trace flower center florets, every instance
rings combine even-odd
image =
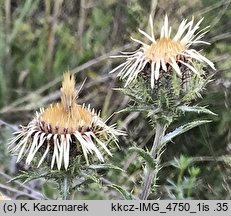
[[[179,41],[175,41],[169,38],[163,37],[165,38],[161,38],[157,41],[153,43],[148,47],[145,47],[144,49],[144,53],[147,59],[148,59],[153,62],[159,61],[160,59],[164,60],[165,63],[171,63],[171,57],[174,57],[172,58],[177,59],[178,55],[182,55],[180,54],[185,50],[185,46],[181,43]]]
[[[39,121],[41,122],[40,125],[42,130],[48,133],[59,134],[65,134],[69,133],[70,134],[75,132],[76,131],[83,132],[89,130],[89,129],[92,125],[93,114],[90,111],[83,107],[77,104],[72,107],[72,111],[71,113],[67,112],[66,111],[64,107],[61,103],[56,103],[58,104],[52,105],[46,109],[45,110],[41,115]]]

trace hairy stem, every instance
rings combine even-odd
[[[62,200],[67,200],[67,199],[69,192],[70,187],[69,186],[69,182],[67,177],[66,175],[63,179],[63,183],[62,194]]]
[[[156,167],[154,171],[150,166],[147,166],[147,172],[144,178],[144,181],[142,190],[139,196],[141,200],[146,200],[148,197],[150,193],[152,184],[154,179],[156,183],[157,178],[157,174],[159,169],[159,166],[158,166],[160,158],[155,156],[157,156],[157,151],[160,144],[162,138],[165,132],[165,129],[166,127],[158,123],[157,122],[156,128],[156,132],[155,137],[152,148],[150,152],[153,158],[157,158]]]

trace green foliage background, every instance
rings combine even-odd
[[[159,174],[159,186],[153,193],[151,198],[174,199],[231,199],[231,160],[229,159],[231,151],[231,63],[230,59],[231,43],[231,15],[230,0],[197,0],[193,1],[181,0],[89,0],[0,0],[0,191],[14,199],[42,198],[40,193],[50,198],[57,198],[57,192],[53,188],[53,183],[41,181],[35,181],[23,187],[18,183],[6,183],[10,178],[15,176],[20,170],[26,170],[31,169],[22,163],[15,165],[15,158],[8,154],[7,147],[7,141],[13,131],[17,130],[18,124],[28,124],[36,110],[59,99],[59,90],[63,72],[68,69],[76,73],[77,87],[88,77],[85,85],[79,96],[79,103],[90,103],[92,107],[102,111],[102,115],[105,119],[113,113],[127,107],[130,100],[120,92],[112,89],[123,85],[114,74],[107,74],[111,69],[121,62],[108,57],[126,49],[133,50],[137,48],[136,44],[131,43],[130,36],[140,38],[137,29],[138,27],[147,31],[149,14],[154,13],[156,33],[157,37],[166,12],[173,28],[177,28],[182,19],[194,16],[196,21],[204,17],[202,27],[210,24],[210,31],[203,40],[211,42],[210,46],[197,47],[205,52],[207,57],[215,63],[217,70],[214,76],[214,80],[208,85],[202,100],[194,102],[208,107],[218,115],[210,117],[213,122],[198,127],[175,139],[167,147],[163,155],[162,162],[163,166]],[[102,172],[102,178],[100,182],[92,181],[88,187],[79,187],[72,199],[121,199],[121,194],[108,185],[114,184],[121,185],[136,196],[139,192],[143,174],[142,167],[144,161],[140,156],[129,150],[130,147],[136,146],[147,148],[151,146],[154,133],[142,114],[135,112],[113,115],[108,124],[116,123],[128,133],[127,138],[120,138],[120,149],[113,149],[114,158],[108,158],[109,162],[122,168],[125,172],[118,171],[113,169],[107,172]],[[199,117],[194,114],[187,115],[171,126],[172,130],[179,125]],[[208,74],[214,73],[208,68]]]

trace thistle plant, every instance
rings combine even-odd
[[[170,37],[172,28],[169,25],[168,18],[166,14],[163,26],[161,29],[159,38],[155,39],[154,32],[153,21],[151,15],[149,21],[151,29],[151,35],[139,29],[139,32],[148,39],[150,43],[141,42],[141,40],[130,38],[142,46],[133,52],[122,52],[122,54],[117,56],[111,56],[114,58],[125,58],[124,62],[112,70],[111,73],[119,71],[118,76],[121,80],[125,82],[124,88],[121,88],[122,92],[129,96],[133,102],[131,106],[120,111],[132,112],[133,111],[145,112],[155,132],[155,137],[151,149],[146,151],[142,149],[137,148],[137,152],[141,154],[146,161],[146,166],[144,170],[143,184],[139,197],[141,199],[147,199],[152,189],[155,190],[157,185],[158,173],[161,168],[161,158],[167,143],[177,136],[196,126],[209,122],[208,120],[199,120],[187,123],[177,128],[172,132],[165,133],[171,123],[187,112],[215,114],[204,107],[200,107],[196,105],[191,105],[197,98],[201,97],[201,93],[204,89],[207,83],[211,80],[211,76],[208,76],[203,69],[204,65],[208,65],[213,70],[215,70],[214,64],[197,50],[191,47],[195,44],[210,44],[200,39],[208,32],[208,26],[200,30],[200,25],[203,19],[194,24],[194,18],[190,21],[185,19],[181,23],[174,37]]]
[[[93,175],[91,169],[92,165],[101,165],[104,161],[104,154],[112,155],[109,149],[110,142],[117,143],[117,136],[124,133],[115,129],[115,125],[107,126],[105,122],[100,118],[100,112],[97,112],[88,105],[78,105],[77,100],[78,93],[75,88],[75,79],[73,75],[68,72],[65,72],[61,90],[61,101],[51,105],[46,108],[41,108],[40,112],[37,112],[33,120],[26,126],[21,126],[21,129],[14,134],[16,135],[10,142],[9,147],[11,152],[17,155],[17,162],[25,158],[25,163],[32,166],[32,172],[20,175],[15,179],[24,178],[26,182],[32,179],[43,177],[49,180],[54,179],[58,184],[63,199],[67,198],[71,191],[74,179]]]

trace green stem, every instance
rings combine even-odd
[[[152,184],[153,184],[153,179],[156,183],[159,166],[159,161],[156,161],[156,167],[154,171],[150,166],[147,166],[147,173],[145,177],[144,176],[144,181],[142,190],[139,196],[141,200],[147,200],[148,197],[150,193]],[[160,144],[162,138],[165,132],[165,130],[166,126],[164,124],[164,126],[158,123],[157,122],[156,128],[156,132],[155,137],[152,148],[150,152],[150,153],[154,159],[157,158],[157,160],[160,160],[160,157],[156,157],[157,155],[157,151]]]
[[[65,176],[63,180],[63,185],[62,194],[62,198],[63,200],[67,200],[67,199],[69,192],[69,185],[67,177]]]
[[[187,193],[187,198],[188,200],[191,196],[194,182],[195,182],[195,177],[192,177],[191,175],[190,179]]]
[[[181,193],[181,188],[183,175],[185,170],[186,169],[182,168],[180,169],[180,173],[177,180],[177,199],[181,199],[182,197],[180,193]]]

